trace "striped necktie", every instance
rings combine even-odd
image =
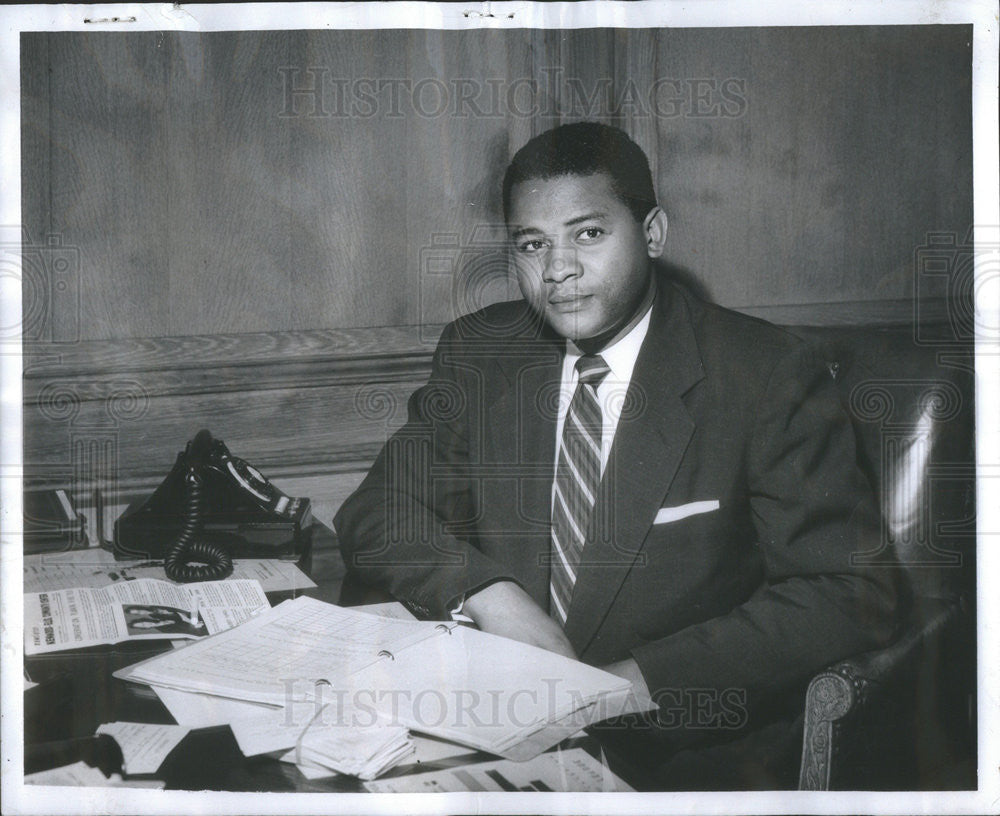
[[[610,369],[600,355],[585,355],[576,362],[578,382],[564,421],[554,483],[551,531],[553,556],[551,562],[550,593],[551,616],[565,624],[590,519],[601,478],[602,413],[597,398],[596,389]]]

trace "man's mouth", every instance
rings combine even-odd
[[[553,295],[548,298],[548,303],[551,309],[561,312],[572,312],[582,307],[591,296],[586,294],[577,294],[569,295],[562,294],[558,295]]]

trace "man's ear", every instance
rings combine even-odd
[[[665,246],[668,223],[666,213],[657,205],[647,215],[644,221],[644,227],[647,243],[647,253],[650,258],[659,258]]]

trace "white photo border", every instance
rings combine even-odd
[[[998,31],[996,3],[925,0],[865,3],[843,1],[797,4],[703,0],[696,2],[601,2],[559,3],[504,2],[482,3],[277,3],[200,5],[140,4],[9,6],[0,9],[0,77],[3,99],[0,109],[0,224],[21,224],[19,34],[26,31],[210,31],[262,29],[491,28],[689,27],[972,24],[973,36],[974,211],[976,244],[997,246],[1000,211],[998,192]],[[247,793],[35,788],[23,785],[22,660],[21,550],[20,546],[22,455],[20,356],[2,354],[2,439],[0,475],[3,538],[2,565],[2,772],[4,811],[11,813],[370,813],[523,812],[626,813],[985,813],[1000,808],[1000,632],[1000,596],[992,583],[1000,577],[1000,553],[980,534],[977,550],[978,590],[979,790],[967,792],[771,792],[560,795],[554,798],[531,798],[532,794],[431,794],[416,796],[356,794]],[[1000,348],[980,338],[977,344],[977,453],[979,470],[1000,467]],[[976,311],[984,326],[1000,326],[1000,293],[997,282],[980,276],[998,263],[996,252],[978,255]],[[990,479],[979,479],[978,529],[1000,530],[1000,501],[985,492]],[[20,292],[3,281],[1,326],[20,324]]]

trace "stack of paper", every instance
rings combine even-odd
[[[247,756],[284,751],[281,760],[298,764],[304,770],[325,770],[327,776],[332,772],[359,776],[364,779],[372,779],[414,752],[413,744],[405,727],[385,724],[374,712],[351,711],[337,704],[298,703],[281,708],[255,707],[232,720],[229,724],[242,753]]]
[[[378,714],[380,723],[404,727],[519,761],[535,756],[591,723],[621,714],[626,707],[637,709],[629,681],[540,648],[454,625],[387,619],[301,597],[266,611],[238,627],[120,671],[115,676],[161,688],[212,695],[287,709],[299,700],[322,705],[333,699],[342,710]],[[373,727],[377,718],[352,720],[353,727]]]
[[[341,773],[356,776],[364,780],[371,780],[414,753],[414,746],[405,727],[391,725],[378,725],[370,727],[350,727],[338,726],[322,728],[307,728],[293,754],[295,764],[329,769]]]
[[[634,790],[602,763],[580,748],[575,748],[567,751],[550,752],[523,763],[502,760],[398,777],[382,781],[368,782],[364,786],[369,792],[388,793],[414,793],[470,791],[477,792],[629,792]]]
[[[382,745],[374,743],[383,737],[382,727],[375,727],[371,742],[353,750],[353,755],[340,754],[343,760],[338,766],[307,761],[304,755],[298,755],[294,747],[308,725],[304,747],[312,747],[313,740],[326,742],[331,738],[341,745],[358,738],[355,734],[344,735],[345,727],[353,727],[345,715],[336,720],[330,709],[313,722],[317,706],[313,703],[300,703],[287,707],[267,706],[208,695],[155,687],[156,694],[179,724],[194,727],[229,725],[243,754],[248,756],[285,751],[278,759],[296,765],[307,778],[314,779],[342,773],[352,773],[350,762],[357,756],[373,757]],[[470,749],[448,741],[411,734],[407,744],[413,746],[413,751],[400,749],[398,757],[379,756],[371,769],[363,768],[363,772],[377,775],[374,765],[379,765],[383,771],[401,762],[418,765],[436,762],[445,758],[471,754]],[[353,729],[363,733],[373,729],[365,724],[373,721],[372,713],[355,712]],[[340,730],[323,731],[327,726],[338,726]]]
[[[388,728],[373,711],[356,711],[316,701],[293,703],[286,706],[266,705],[206,694],[153,686],[154,691],[179,725],[194,727],[229,725],[242,752],[247,756],[284,752],[279,759],[296,765],[307,778],[313,779],[339,774],[355,774],[364,779],[371,779],[403,760],[421,762],[421,754],[413,752],[416,744],[424,746],[423,756],[428,760],[463,753],[462,748],[433,740],[415,739],[402,727]],[[392,603],[359,608],[366,614],[411,621],[416,620],[399,603]]]

